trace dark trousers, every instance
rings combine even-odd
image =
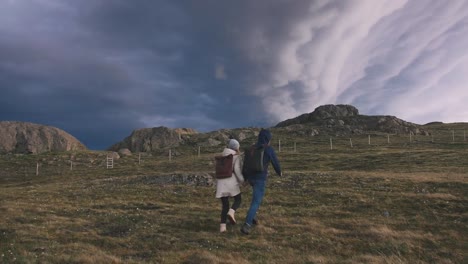
[[[221,197],[222,206],[221,217],[221,223],[226,223],[227,219],[227,214],[229,210],[229,197]],[[234,196],[234,202],[232,205],[231,209],[236,210],[238,209],[241,203],[241,193],[237,194],[239,195]]]

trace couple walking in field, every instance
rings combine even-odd
[[[240,206],[242,200],[240,187],[245,181],[252,186],[252,200],[244,223],[241,228],[242,234],[249,234],[253,225],[257,224],[256,215],[265,193],[266,182],[268,175],[268,165],[271,163],[278,176],[282,176],[281,168],[278,159],[274,150],[270,145],[272,136],[269,130],[263,129],[259,133],[257,143],[251,147],[252,151],[256,149],[260,151],[259,156],[261,160],[261,165],[262,169],[254,172],[249,172],[245,167],[244,163],[249,161],[243,159],[240,152],[240,145],[238,141],[234,139],[230,139],[227,146],[223,151],[222,156],[226,156],[233,155],[233,165],[232,176],[224,179],[218,179],[217,183],[216,198],[220,198],[222,204],[220,232],[225,232],[227,220],[232,224],[236,224],[235,213]],[[230,208],[229,197],[234,197],[234,202]],[[250,158],[246,153],[245,159]]]

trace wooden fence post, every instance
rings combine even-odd
[[[350,147],[353,148],[353,145],[351,137],[349,140],[350,142]]]
[[[368,145],[371,145],[371,137],[372,136],[368,135]]]
[[[281,140],[278,140],[278,151],[281,152]]]
[[[456,142],[455,141],[455,137],[454,130],[452,130],[452,143]]]
[[[198,157],[200,157],[201,151],[200,146],[198,146]]]
[[[36,176],[40,175],[39,174],[39,162],[37,162],[36,165]]]
[[[387,144],[390,144],[390,141],[389,134],[387,134]]]
[[[330,139],[330,149],[333,150],[333,144],[331,136]]]
[[[73,162],[74,161],[70,160],[70,169],[72,172],[73,168]]]
[[[169,150],[169,161],[173,160],[172,159],[172,152],[170,148]]]

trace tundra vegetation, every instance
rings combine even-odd
[[[186,145],[171,149],[172,159],[168,158],[169,148],[149,153],[137,153],[114,160],[114,169],[107,169],[105,160],[108,151],[86,151],[0,156],[0,263],[468,263],[468,144],[462,134],[467,124],[432,124],[425,127],[432,135],[411,137],[411,143],[408,135],[391,135],[375,132],[367,135],[331,137],[327,135],[298,136],[282,128],[273,129],[273,143],[283,167],[284,178],[272,174],[269,180],[266,195],[258,216],[259,224],[248,237],[239,232],[240,225],[228,227],[228,233],[218,233],[220,203],[214,196],[214,189],[209,175],[213,170],[213,156],[222,151],[222,146],[203,147],[199,157],[197,145]],[[250,187],[243,187],[243,203],[236,215],[238,222],[243,222],[250,200]],[[244,147],[253,142],[255,138],[248,138],[241,142]],[[455,141],[451,130],[457,131]],[[39,163],[39,175],[35,174]]]

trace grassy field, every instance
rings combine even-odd
[[[143,154],[139,165],[138,154],[116,160],[114,169],[105,169],[106,152],[52,153],[36,155],[0,155],[0,263],[468,263],[468,144],[459,133],[454,141],[450,129],[464,130],[464,126],[456,124],[451,127],[436,125],[431,126],[435,140],[430,136],[410,138],[402,136],[371,133],[371,145],[367,135],[352,137],[353,148],[348,137],[333,137],[333,150],[328,136],[306,137],[295,137],[283,130],[273,130],[276,151],[280,139],[282,151],[278,153],[285,175],[283,179],[271,174],[266,195],[258,216],[260,223],[248,237],[239,232],[240,225],[228,227],[228,233],[218,234],[220,202],[214,198],[214,187],[173,180],[179,176],[204,175],[213,171],[213,155],[222,147],[204,148],[199,158],[196,147],[180,147],[172,150],[176,155],[169,161],[166,150],[159,153]],[[244,219],[250,200],[250,187],[243,187],[243,203],[236,216],[240,223]],[[39,175],[35,174],[39,162]],[[73,171],[69,161],[73,160]]]

